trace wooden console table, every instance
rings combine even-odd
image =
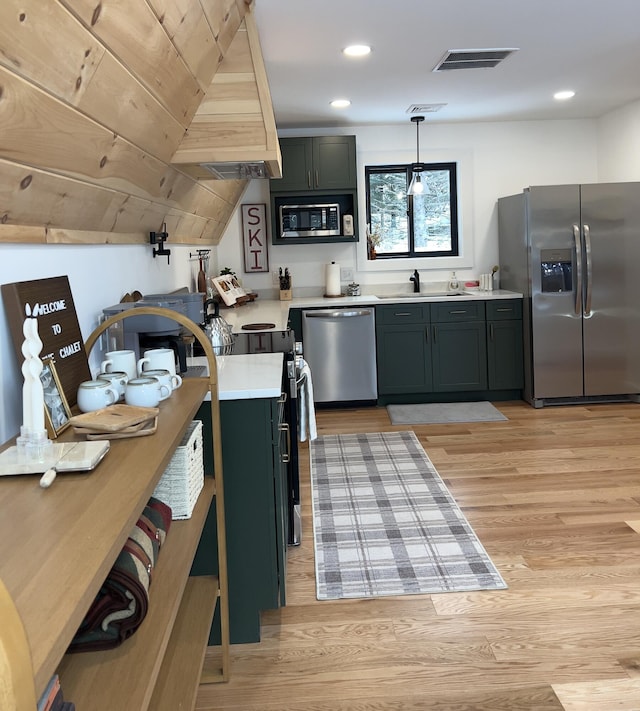
[[[206,476],[205,485],[190,519],[173,521],[153,575],[148,614],[138,631],[120,647],[110,651],[65,655],[66,649],[175,451],[209,389],[212,395],[214,442],[220,443],[216,360],[208,341],[203,345],[210,359],[212,377],[187,379],[160,407],[157,432],[152,436],[112,441],[109,453],[93,472],[60,474],[49,489],[39,488],[39,475],[4,477],[0,482],[0,576],[21,620],[31,653],[35,693],[40,696],[53,673],[59,672],[65,698],[75,702],[78,711],[124,708],[158,711],[193,708],[212,619],[217,606],[226,635],[222,642],[222,667],[217,678],[206,678],[206,682],[228,679],[229,652],[222,467],[216,465],[215,478]],[[214,495],[222,533],[218,577],[189,577],[190,566]],[[196,325],[180,314],[153,307],[136,309],[136,315],[146,311],[173,318],[189,328]],[[126,316],[126,312],[107,320],[87,339],[87,352],[110,323]],[[80,438],[67,430],[60,439],[70,441]]]

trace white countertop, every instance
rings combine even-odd
[[[384,298],[374,295],[348,296],[329,298],[321,296],[313,297],[295,298],[289,301],[262,299],[233,308],[221,309],[220,314],[232,327],[234,333],[244,332],[242,326],[248,324],[274,324],[271,328],[258,329],[265,331],[278,331],[287,329],[289,308],[315,308],[322,307],[329,308],[350,306],[381,305],[395,303],[492,300],[522,298],[522,294],[505,290],[483,291],[477,290],[461,296],[447,295],[431,295],[427,292],[419,294],[407,294],[397,300],[389,297]]]
[[[283,353],[266,353],[264,354],[245,354],[229,356],[220,356],[216,358],[218,368],[219,390],[219,400],[255,399],[280,397],[282,391]],[[189,359],[189,365],[207,365],[207,358],[203,356]],[[205,400],[211,399],[208,392]]]

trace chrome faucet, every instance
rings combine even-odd
[[[413,282],[413,292],[416,293],[420,293],[420,277],[418,272],[416,268],[413,274],[410,278],[409,281]]]

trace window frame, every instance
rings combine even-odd
[[[414,221],[414,199],[412,195],[407,195],[408,239],[408,251],[388,253],[377,251],[376,259],[384,260],[413,259],[458,258],[462,256],[460,249],[460,241],[458,180],[457,165],[456,161],[435,162],[423,163],[424,168],[422,173],[447,170],[449,177],[451,234],[451,246],[450,250],[427,251],[416,251],[415,246]],[[370,175],[384,173],[405,173],[407,190],[412,176],[412,164],[387,164],[385,165],[365,165],[365,192],[367,224],[371,223]]]

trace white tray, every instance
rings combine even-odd
[[[27,460],[24,454],[20,454],[16,446],[11,447],[0,454],[0,476],[7,476],[25,474],[42,474],[52,468],[58,472],[89,471],[95,468],[110,449],[110,441],[95,440],[94,441],[63,443],[54,443],[48,448],[46,456],[39,461]]]

